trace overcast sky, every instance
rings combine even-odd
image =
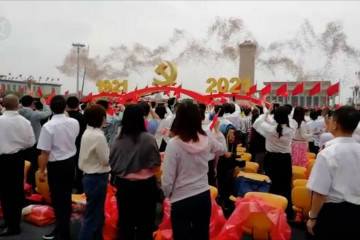
[[[316,31],[322,31],[327,23],[334,20],[340,20],[348,37],[348,43],[354,47],[360,50],[359,16],[360,2],[352,1],[345,2],[325,1],[314,2],[310,1],[292,2],[276,1],[236,1],[226,2],[222,1],[196,2],[185,1],[149,2],[104,1],[70,2],[58,1],[54,2],[36,1],[31,2],[11,1],[6,2],[2,1],[0,5],[0,17],[6,18],[11,23],[11,32],[8,38],[0,41],[0,74],[12,73],[14,75],[20,74],[56,78],[60,78],[63,84],[62,91],[75,91],[75,77],[65,77],[55,67],[62,64],[64,58],[71,48],[72,42],[80,42],[90,46],[90,54],[104,56],[110,48],[122,44],[130,46],[136,42],[154,48],[166,42],[169,38],[174,28],[184,29],[195,37],[201,38],[206,36],[208,26],[214,22],[217,16],[225,18],[233,17],[242,19],[255,38],[260,44],[265,46],[274,41],[285,40],[294,34],[305,19],[309,19]],[[183,83],[183,87],[204,93],[206,79],[213,76],[238,76],[238,62],[229,64],[223,63],[217,67],[189,65],[178,66],[179,76],[178,81]],[[142,73],[129,76],[130,89],[134,88],[136,84],[143,86],[152,82],[154,66],[147,69]],[[86,83],[85,92],[96,91],[95,83]],[[262,79],[256,79],[259,83],[273,79],[262,75]],[[360,65],[358,69],[351,69],[351,71],[360,71]],[[347,96],[351,91],[343,91]]]

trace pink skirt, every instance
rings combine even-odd
[[[308,166],[308,161],[306,151],[307,153],[308,146],[308,142],[294,141],[292,143],[292,150],[291,154],[292,158],[292,165],[297,166],[299,166],[307,168]]]

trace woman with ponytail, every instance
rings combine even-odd
[[[257,119],[253,125],[255,130],[265,137],[266,141],[265,145],[266,149],[266,154],[264,160],[264,170],[266,175],[271,179],[272,183],[270,189],[270,193],[281,195],[287,198],[288,202],[286,211],[288,220],[292,220],[294,216],[292,208],[291,191],[292,179],[292,175],[291,146],[292,140],[295,134],[296,129],[292,129],[289,124],[288,109],[285,107],[280,107],[275,110],[274,115],[275,124],[272,124],[267,121],[268,113],[262,115]],[[272,113],[272,105],[268,111]]]

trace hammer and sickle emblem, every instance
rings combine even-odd
[[[161,75],[166,80],[160,80],[156,78],[153,78],[153,82],[152,85],[155,86],[162,86],[175,85],[176,83],[177,74],[177,70],[175,66],[170,62],[166,61],[167,62],[162,63],[156,67],[155,72],[157,75]],[[169,71],[165,71],[168,69],[169,67]]]

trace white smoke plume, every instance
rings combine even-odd
[[[352,65],[358,65],[360,61],[360,50],[349,45],[341,22],[334,21],[327,24],[322,32],[317,33],[309,21],[305,20],[294,37],[286,40],[273,42],[268,46],[260,46],[256,40],[240,18],[216,18],[213,24],[209,25],[207,36],[202,39],[196,39],[184,30],[174,29],[172,34],[164,44],[154,48],[150,48],[140,43],[136,43],[132,46],[127,46],[123,44],[110,48],[109,53],[103,56],[90,57],[88,49],[82,49],[80,55],[80,64],[87,67],[87,79],[94,81],[106,78],[125,78],[134,72],[140,73],[146,68],[155,66],[166,59],[178,64],[187,63],[191,61],[198,63],[205,63],[210,60],[236,62],[239,58],[239,44],[248,39],[257,45],[256,62],[256,70],[264,71],[275,77],[281,71],[286,72],[292,79],[300,81],[328,79],[333,80],[345,75],[338,69],[341,64],[344,69]],[[66,56],[62,65],[58,66],[59,72],[72,77],[76,74],[76,52],[73,48]]]

